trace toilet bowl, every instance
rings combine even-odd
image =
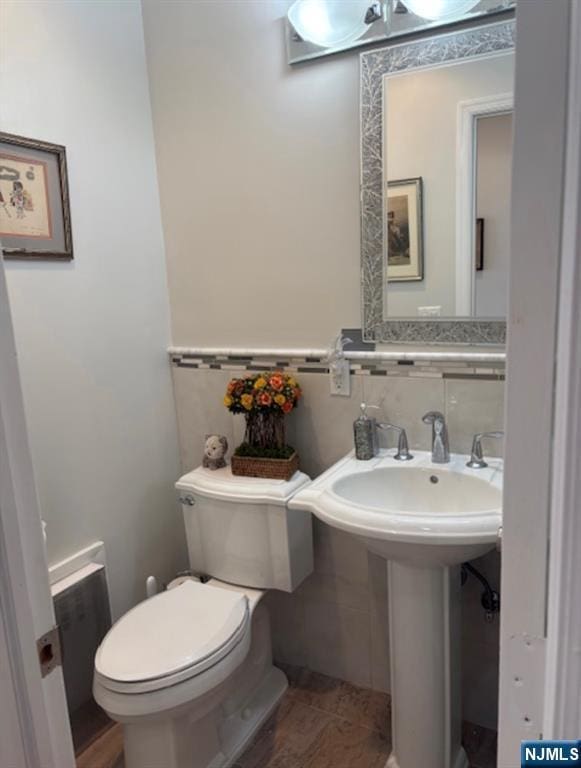
[[[178,481],[185,521],[192,568],[216,576],[241,574],[247,586],[212,578],[204,583],[189,581],[138,604],[113,626],[96,652],[93,690],[95,699],[112,719],[124,725],[125,768],[225,768],[232,765],[279,702],[288,684],[283,673],[273,666],[268,613],[262,599],[268,587],[292,591],[312,570],[312,537],[310,516],[289,512],[286,502],[309,479],[299,472],[289,482],[232,477],[229,467],[213,472],[200,468]]]
[[[95,661],[94,698],[111,718],[124,725],[126,768],[197,768],[201,766],[229,766],[245,747],[255,731],[271,712],[288,686],[284,674],[272,665],[267,611],[260,603],[264,592],[247,590],[211,581],[205,584],[188,582],[141,603],[121,619],[108,634],[99,648]]]

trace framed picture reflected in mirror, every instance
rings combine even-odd
[[[386,239],[387,249],[387,282],[422,281],[424,276],[423,231],[423,200],[422,177],[390,181],[387,185]]]

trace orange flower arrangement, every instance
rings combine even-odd
[[[235,450],[236,455],[257,456],[265,456],[273,458],[288,458],[295,450],[285,444],[285,432],[284,417],[297,407],[302,394],[299,384],[292,376],[276,371],[260,373],[240,379],[234,379],[229,382],[223,402],[231,412],[245,414],[246,426],[245,442]]]
[[[291,412],[297,405],[302,394],[299,384],[292,376],[279,372],[266,372],[240,379],[234,379],[229,382],[224,399],[224,404],[232,413],[246,413],[256,410],[270,410],[287,414]]]

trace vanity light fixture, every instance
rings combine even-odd
[[[284,18],[288,58],[289,64],[294,64],[407,36],[433,29],[446,27],[467,20],[473,25],[488,23],[515,15],[516,0],[294,0]]]
[[[296,0],[288,10],[288,19],[300,39],[324,48],[333,48],[349,46],[365,34],[371,24],[384,18],[384,3],[367,0]]]
[[[431,21],[448,22],[459,19],[470,12],[479,4],[480,0],[400,0],[408,10],[417,16]]]

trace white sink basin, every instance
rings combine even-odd
[[[333,466],[312,484],[297,494],[290,505],[308,509],[328,524],[362,537],[370,549],[388,559],[420,565],[453,565],[478,557],[494,547],[502,520],[502,459],[490,459],[488,468],[476,470],[466,467],[467,456],[453,455],[449,464],[433,464],[429,452],[415,451],[413,460],[403,463],[395,462],[392,451],[387,451],[371,461],[359,461],[351,454]]]
[[[449,464],[433,464],[429,453],[414,450],[414,459],[404,463],[394,461],[394,451],[385,451],[371,461],[358,461],[352,453],[338,462],[311,484],[298,492],[289,502],[291,507],[311,511],[327,524],[351,533],[364,541],[367,548],[387,559],[393,750],[385,768],[468,768],[468,761],[461,745],[460,670],[460,562],[478,557],[494,547],[502,521],[502,491],[503,463],[498,459],[489,460],[489,467],[477,470],[466,467],[467,456],[453,455]]]

